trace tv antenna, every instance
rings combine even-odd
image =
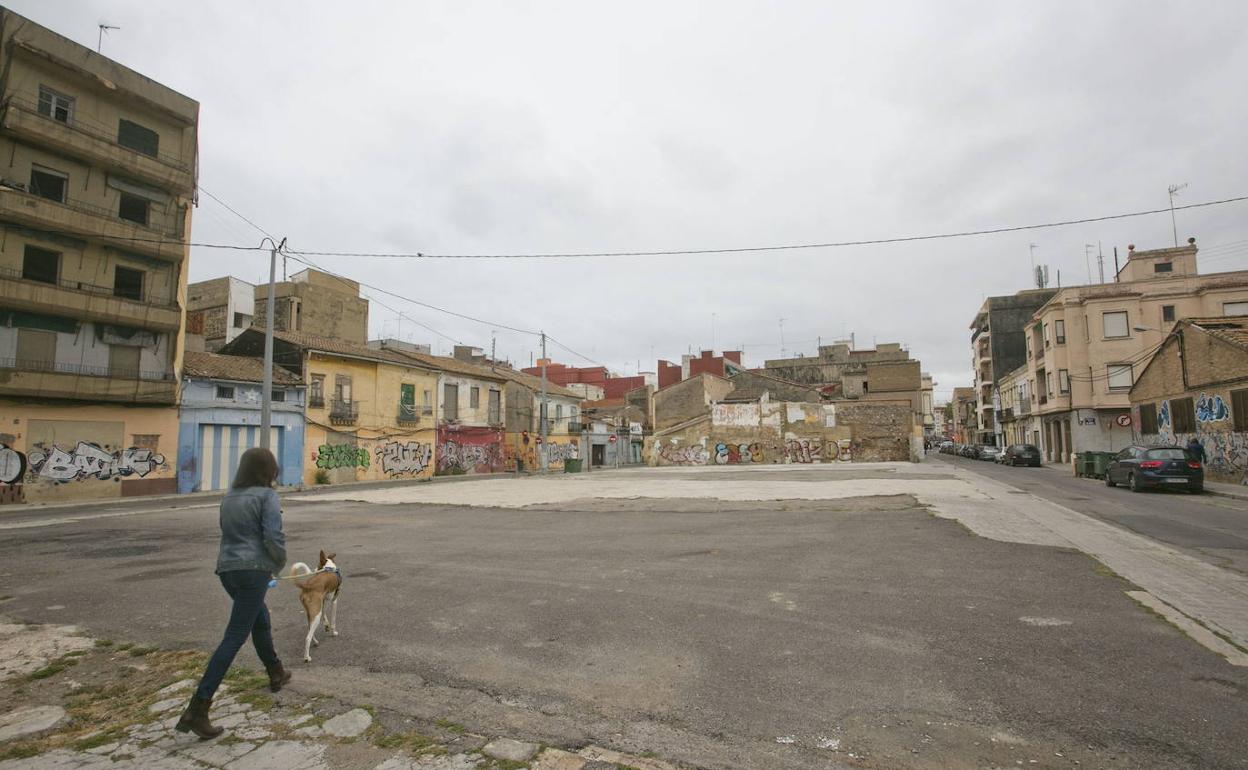
[[[1090,267],[1090,250],[1095,247],[1093,244],[1085,244],[1085,265],[1087,269],[1088,277],[1088,285],[1092,284],[1092,275]]]
[[[98,24],[99,32],[97,42],[97,53],[100,53],[102,48],[102,38],[105,33],[110,30],[121,30],[119,26],[110,25],[105,23]]]
[[[1172,225],[1175,248],[1179,245],[1177,237],[1177,226],[1175,218],[1174,199],[1177,193],[1189,186],[1187,183],[1177,185],[1173,184],[1169,185],[1168,190],[1170,205],[1170,209],[1172,217]]]

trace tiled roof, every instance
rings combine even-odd
[[[263,364],[261,359],[204,352],[186,351],[184,355],[183,368],[183,375],[189,377],[259,383],[263,381]],[[299,378],[279,366],[273,366],[273,383],[277,385],[297,385],[302,384]]]
[[[512,369],[499,367],[489,369],[494,374],[530,389],[536,393],[540,392],[541,386],[540,378]],[[546,386],[548,396],[557,396],[582,400],[583,396],[579,393],[555,384],[548,379]]]
[[[275,331],[274,338],[307,350],[313,350],[331,354],[336,353],[363,359],[406,366],[429,367],[404,356],[393,350],[375,349],[363,345],[345,342],[338,339],[300,332]],[[263,332],[258,330],[249,330],[243,333],[254,332],[263,336]]]
[[[1243,348],[1248,349],[1248,315],[1199,318],[1187,319],[1190,324],[1200,328],[1210,334],[1216,336]]]
[[[451,357],[437,356],[396,349],[391,349],[383,351],[404,357],[426,367],[470,377],[500,381],[506,379],[498,373],[488,368],[464,362]]]

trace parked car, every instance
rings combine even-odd
[[[1135,493],[1147,488],[1162,487],[1184,488],[1193,493],[1203,493],[1203,465],[1182,447],[1174,446],[1147,447],[1143,446],[1130,446],[1119,452],[1108,466],[1105,477],[1106,486],[1113,487],[1120,483],[1127,485]]]
[[[979,450],[977,446],[973,444],[967,444],[962,447],[960,454],[964,457],[971,459],[978,459],[979,454]]]
[[[1042,463],[1040,450],[1036,446],[1028,444],[1015,444],[1006,448],[1002,456],[1001,463],[1013,466],[1026,465],[1040,467]]]
[[[946,440],[941,442],[938,448],[940,452],[944,453],[948,453],[949,449],[953,448],[954,442]]]
[[[990,461],[995,462],[1000,454],[1000,452],[995,446],[987,445],[980,445],[978,448],[979,453],[977,459],[985,461]]]

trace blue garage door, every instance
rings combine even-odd
[[[199,462],[197,466],[196,488],[202,491],[220,490],[227,489],[233,481],[241,455],[248,448],[259,446],[260,428],[256,426],[236,425],[201,425],[199,439]],[[278,459],[282,456],[282,442],[285,433],[280,427],[272,427],[270,445]]]

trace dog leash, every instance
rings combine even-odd
[[[340,574],[340,570],[336,568],[322,568],[311,572],[298,574],[293,574],[281,576],[272,576],[267,586],[272,588],[277,586],[279,580],[304,579],[315,575],[330,572],[336,573]]]

